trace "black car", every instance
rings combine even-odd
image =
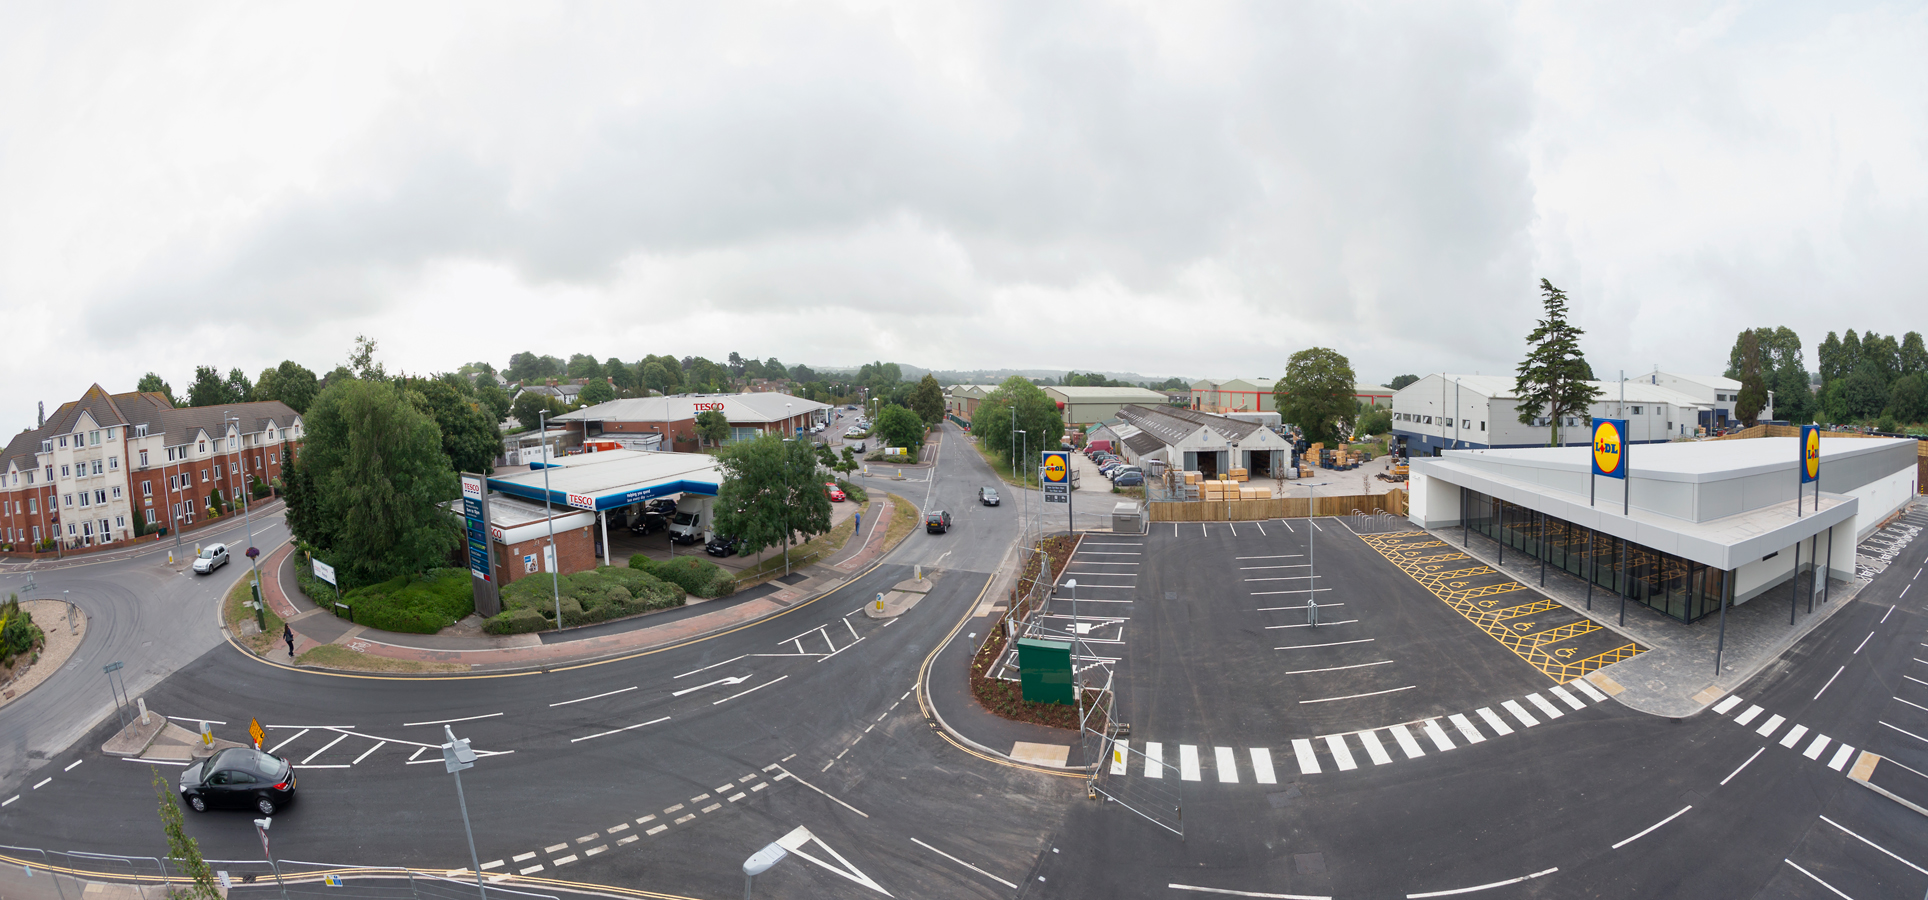
[[[927,533],[936,534],[946,533],[951,526],[952,521],[948,512],[940,510],[934,510],[925,513],[925,525]]]
[[[978,494],[981,503],[986,506],[1000,506],[1000,497],[994,488],[990,487],[981,487]]]
[[[668,519],[664,514],[652,511],[646,511],[635,516],[628,529],[634,534],[646,535],[667,529]]]
[[[295,799],[296,778],[291,764],[287,759],[247,747],[234,747],[221,750],[208,759],[190,765],[182,774],[179,785],[184,800],[195,812],[204,812],[211,808],[241,808],[254,810],[268,816]]]
[[[720,535],[714,535],[705,546],[705,552],[711,556],[720,557],[728,557],[736,554],[739,542],[738,540]]]

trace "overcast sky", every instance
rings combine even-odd
[[[0,4],[0,291],[7,432],[94,382],[124,391],[151,368],[183,390],[197,363],[257,371],[288,357],[322,372],[344,359],[357,332],[377,338],[387,367],[425,373],[530,350],[562,356],[747,355],[827,366],[887,359],[936,368],[1055,367],[1198,377],[1278,376],[1291,352],[1316,344],[1340,349],[1368,382],[1428,371],[1509,372],[1521,356],[1544,276],[1570,292],[1595,369],[1719,371],[1739,327],[1790,324],[1812,349],[1828,329],[1928,329],[1928,13],[1921,4],[1567,3],[1184,3],[488,4]]]

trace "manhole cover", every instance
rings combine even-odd
[[[1168,591],[1164,593],[1164,598],[1169,601],[1174,601],[1178,599],[1177,591]]]
[[[1309,853],[1305,854],[1294,854],[1294,863],[1298,874],[1303,875],[1323,874],[1326,870],[1322,853]]]

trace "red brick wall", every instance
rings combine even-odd
[[[547,542],[547,534],[537,538],[508,545],[496,542],[494,548],[498,588],[523,578],[548,574],[541,571],[542,549]],[[601,564],[594,552],[594,526],[586,526],[559,531],[555,536],[560,574],[568,574],[589,570]],[[536,573],[526,572],[523,556],[534,554],[538,568]]]

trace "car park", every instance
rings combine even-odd
[[[941,510],[932,510],[925,513],[924,520],[927,533],[936,534],[946,533],[953,523],[949,512]]]
[[[996,489],[988,486],[979,488],[978,495],[981,504],[985,506],[999,506],[1001,501]]]
[[[271,815],[295,799],[296,779],[290,760],[248,747],[231,747],[219,751],[207,759],[189,765],[179,778],[179,789],[187,805],[198,813],[214,808],[239,808],[252,810],[264,815]]]
[[[197,574],[210,574],[216,569],[227,564],[229,560],[229,552],[226,546],[220,543],[215,543],[201,549],[192,566],[193,571]]]
[[[828,499],[834,502],[842,502],[846,500],[846,494],[833,482],[826,482],[825,486]]]

